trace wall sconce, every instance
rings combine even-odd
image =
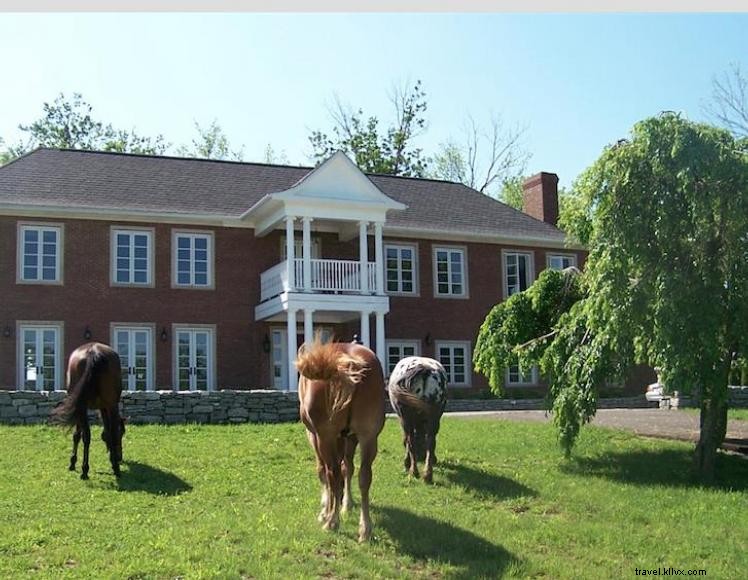
[[[424,341],[426,345],[431,345],[432,339],[430,332],[429,331],[425,337]]]
[[[162,327],[162,330],[160,336],[162,342],[166,342],[166,341],[168,337],[167,332],[165,327]]]
[[[262,344],[263,352],[265,353],[269,353],[271,349],[271,345],[270,340],[268,334],[265,334]]]
[[[92,337],[92,333],[89,327],[87,325],[84,331],[83,336],[85,340],[90,340]]]
[[[363,343],[360,339],[358,334],[355,334],[354,333],[352,342],[358,344],[363,344]]]
[[[10,326],[9,325],[5,327],[3,331],[3,335],[5,338],[9,338],[11,336],[12,332],[12,330]]]

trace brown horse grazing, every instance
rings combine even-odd
[[[300,347],[296,362],[300,374],[299,383],[300,416],[307,429],[308,437],[316,454],[318,475],[322,484],[322,510],[319,517],[324,529],[333,530],[338,528],[340,510],[347,511],[352,507],[350,484],[354,469],[355,446],[360,445],[359,485],[361,496],[359,542],[370,540],[372,527],[369,512],[369,490],[372,479],[372,464],[377,454],[377,439],[384,426],[385,419],[384,404],[385,388],[382,368],[374,352],[364,346],[353,343],[322,343],[317,336],[312,344]]]
[[[78,347],[69,357],[67,372],[67,396],[61,404],[51,412],[50,421],[75,427],[69,470],[74,471],[77,459],[77,451],[79,442],[82,437],[84,446],[81,479],[88,479],[89,467],[89,451],[91,435],[87,409],[99,409],[103,427],[102,440],[106,443],[113,471],[116,477],[120,477],[120,469],[119,465],[122,461],[122,440],[125,430],[124,421],[119,414],[119,405],[122,388],[120,358],[113,349],[103,343],[91,342]]]

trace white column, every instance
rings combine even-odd
[[[369,289],[368,288],[368,222],[362,221],[359,224],[359,229],[360,271],[360,286],[362,294],[367,294]],[[368,335],[364,343],[368,346]]]
[[[376,312],[376,325],[375,329],[376,333],[376,353],[379,360],[385,373],[387,372],[385,366],[386,362],[385,341],[385,335],[384,312]]]
[[[308,308],[304,310],[304,341],[307,345],[311,344],[314,338],[313,331],[313,309]]]
[[[364,346],[370,347],[370,320],[369,322],[370,313],[361,311],[361,318],[360,339]]]
[[[384,294],[384,266],[383,249],[382,222],[375,222],[375,250],[376,294],[380,295]]]
[[[289,290],[292,291],[296,290],[294,251],[295,246],[294,241],[294,223],[295,217],[289,215],[286,219],[286,246],[287,268],[287,282]]]
[[[311,292],[311,224],[312,218],[308,217],[302,217],[303,233],[303,264],[304,292]]]
[[[297,310],[288,309],[287,330],[288,369],[289,390],[294,391],[298,390],[298,381],[297,370],[295,366],[295,361],[297,353],[297,331],[296,316]]]

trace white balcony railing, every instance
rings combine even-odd
[[[261,274],[261,302],[279,295],[284,292],[301,292],[306,291],[328,293],[362,293],[361,282],[361,262],[349,260],[323,259],[314,259],[310,260],[311,271],[310,284],[305,288],[303,259],[296,258],[294,262],[293,280],[289,281],[288,276],[287,260],[279,263]],[[382,294],[382,289],[376,289],[376,263],[370,262],[366,264],[368,285],[366,294]]]

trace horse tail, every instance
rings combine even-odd
[[[405,388],[401,382],[395,382],[390,384],[388,389],[391,400],[391,402],[414,408],[419,411],[426,412],[431,411],[433,405]]]
[[[327,404],[328,416],[331,417],[347,408],[350,404],[354,394],[355,388],[361,381],[366,370],[366,362],[362,357],[344,352],[334,343],[323,344],[317,336],[311,345],[303,344],[299,350],[295,364],[301,376],[309,380],[324,381],[328,383],[328,393]]]
[[[84,416],[87,411],[86,399],[94,385],[94,380],[96,377],[98,369],[103,358],[98,355],[94,348],[90,348],[86,355],[84,370],[77,382],[68,390],[68,394],[60,405],[53,409],[50,415],[50,422],[69,426],[73,425]]]

